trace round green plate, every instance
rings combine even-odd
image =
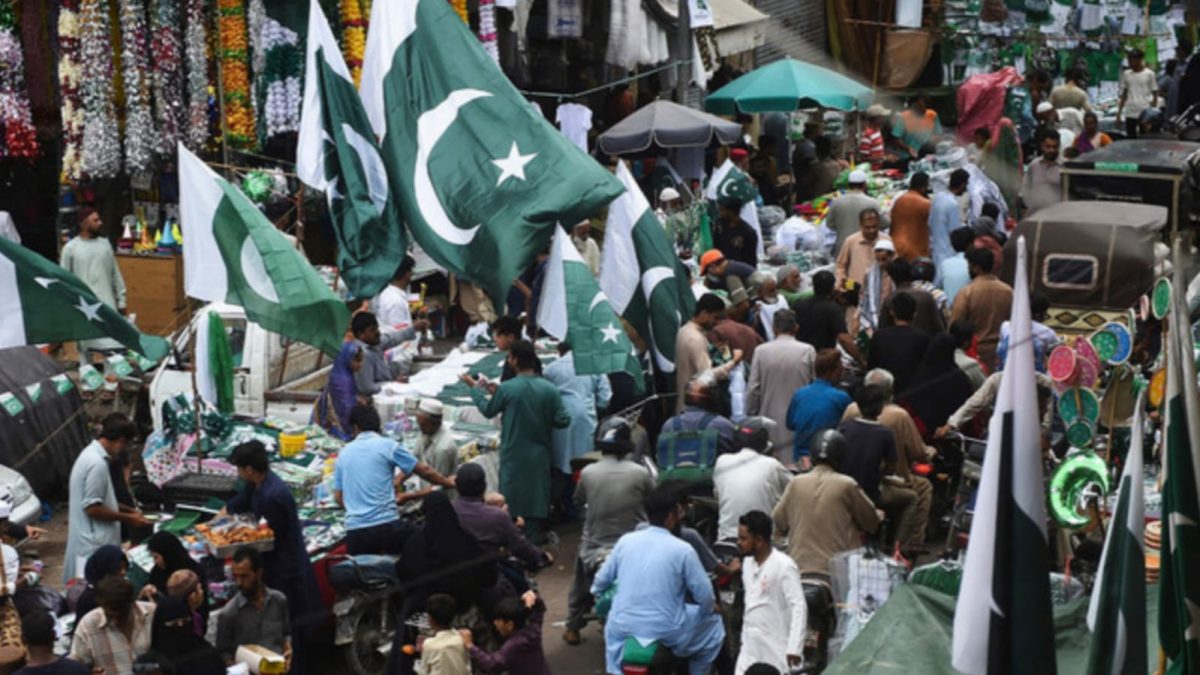
[[[1066,390],[1059,399],[1059,411],[1064,423],[1069,426],[1080,419],[1080,414],[1082,411],[1082,419],[1092,424],[1099,418],[1100,404],[1098,397],[1092,390],[1077,387]]]
[[[1116,354],[1119,347],[1118,338],[1114,334],[1102,329],[1094,334],[1088,339],[1102,362],[1110,362]]]
[[[1153,288],[1151,302],[1151,311],[1153,316],[1157,319],[1162,319],[1168,315],[1172,291],[1172,286],[1169,278],[1163,277],[1156,282]]]
[[[1080,419],[1067,427],[1066,432],[1067,439],[1072,447],[1081,448],[1085,448],[1089,446],[1093,437],[1093,429],[1091,424],[1085,420]]]

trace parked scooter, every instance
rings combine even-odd
[[[335,624],[335,645],[341,648],[348,672],[358,675],[382,675],[386,670],[390,655],[395,627],[394,613],[389,599],[399,582],[396,572],[396,557],[383,555],[345,556],[330,567],[330,582],[339,596],[334,606]]]

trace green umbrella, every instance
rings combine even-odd
[[[828,69],[808,63],[788,58],[755,70],[733,81],[707,97],[704,106],[709,112],[729,115],[737,113],[788,112],[804,108],[821,107],[844,110],[862,110],[870,104],[874,95],[871,89],[850,78]]]

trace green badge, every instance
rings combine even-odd
[[[1156,282],[1152,291],[1151,306],[1152,315],[1157,319],[1162,319],[1166,317],[1169,312],[1172,290],[1171,282],[1168,278],[1162,277]]]
[[[75,387],[72,380],[64,373],[52,377],[51,380],[57,393],[62,396]]]
[[[25,389],[26,393],[32,404],[37,404],[41,398],[43,391],[42,383],[39,382],[28,385]]]
[[[0,405],[10,416],[14,417],[20,414],[24,409],[24,405],[17,399],[15,395],[10,392],[6,392],[0,395]]]
[[[111,370],[119,377],[128,377],[133,371],[133,367],[124,356],[117,354],[107,358],[107,362]]]

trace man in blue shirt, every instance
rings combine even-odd
[[[720,616],[714,612],[715,598],[711,584],[694,549],[676,536],[683,522],[684,512],[677,487],[667,484],[657,488],[646,498],[645,507],[650,525],[621,537],[596,576],[590,592],[597,597],[615,585],[616,590],[605,626],[606,672],[620,675],[624,641],[628,638],[657,641],[681,658],[688,659],[690,675],[703,675],[709,672],[721,649],[726,634]]]
[[[932,257],[937,266],[945,260],[954,256],[950,234],[964,224],[961,222],[958,198],[967,191],[970,175],[966,170],[960,168],[951,173],[949,180],[949,192],[937,191],[932,200],[929,221],[930,240]]]
[[[975,238],[975,232],[969,227],[960,227],[950,232],[950,243],[956,254],[948,258],[937,262],[941,287],[946,296],[948,305],[952,307],[956,296],[959,290],[969,284],[971,279],[968,264],[965,256],[966,252],[971,249]]]
[[[395,485],[414,473],[431,483],[446,488],[454,488],[454,481],[421,462],[396,441],[381,435],[381,420],[373,406],[359,404],[351,411],[350,424],[356,439],[344,447],[338,456],[334,474],[334,493],[336,501],[346,510],[347,549],[350,555],[371,554],[399,554],[407,537],[418,528],[399,518]],[[401,473],[395,476],[395,469]]]
[[[809,449],[812,441],[820,431],[836,428],[851,400],[849,395],[835,386],[843,376],[840,351],[831,348],[821,350],[817,356],[815,366],[816,380],[795,392],[787,412],[787,427],[794,432],[794,459],[805,469],[811,468]]]

